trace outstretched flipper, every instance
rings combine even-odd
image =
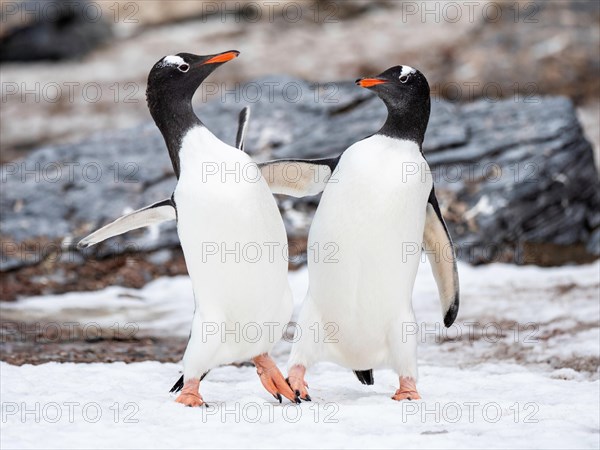
[[[81,240],[78,244],[78,248],[85,248],[94,245],[107,239],[130,231],[151,225],[177,219],[177,217],[174,203],[172,198],[163,200],[145,207],[123,216],[103,227]],[[246,107],[240,112],[236,143],[236,147],[243,150],[250,113],[250,108]]]
[[[249,120],[250,116],[250,108],[247,106],[242,109],[239,115],[238,129],[236,137],[236,148],[240,149],[240,150],[244,151],[246,134]]]
[[[176,219],[176,210],[172,199],[166,199],[135,211],[119,218],[84,238],[78,244],[78,248],[86,248],[110,238],[132,230]]]
[[[258,164],[263,177],[267,182],[273,194],[283,194],[297,197],[301,197],[319,194],[324,190],[326,185],[330,180],[333,173],[339,161],[339,155],[338,157],[308,160],[296,159],[276,160]]]
[[[438,289],[444,317],[444,325],[449,328],[457,317],[459,306],[459,285],[455,254],[453,244],[439,207],[433,186],[427,204],[424,236],[424,246],[429,259]]]
[[[269,161],[258,165],[273,194],[282,194],[300,197],[315,195],[323,191],[338,163],[339,157],[309,160],[294,159]],[[172,220],[177,219],[175,205],[172,199],[165,199],[121,217],[86,237],[78,243],[78,248],[86,248],[110,238],[132,230]],[[249,117],[249,108],[245,107],[240,114],[240,128],[238,132],[238,146],[243,149],[246,125]]]

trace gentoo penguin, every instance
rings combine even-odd
[[[399,388],[393,396],[393,400],[420,399],[417,389],[416,324],[411,297],[420,258],[421,245],[427,252],[439,290],[445,326],[451,326],[457,315],[459,303],[458,277],[453,246],[436,198],[431,173],[422,153],[422,145],[430,114],[430,92],[428,82],[421,72],[408,66],[395,66],[376,77],[357,80],[357,84],[376,93],[388,108],[387,120],[378,132],[352,145],[337,158],[309,161],[292,160],[273,162],[262,169],[273,191],[299,196],[324,190],[309,233],[308,248],[321,250],[308,258],[309,288],[298,319],[298,326],[302,332],[293,346],[289,361],[288,381],[299,398],[310,399],[304,377],[307,366],[322,360],[331,361],[354,370],[361,383],[373,384],[372,368],[390,367],[399,375]],[[291,163],[310,176],[305,182],[290,186],[281,175]],[[325,258],[326,250],[333,244],[335,251],[333,258]],[[315,323],[319,326],[319,334],[314,334]]]
[[[131,229],[176,218],[179,237],[194,291],[195,309],[190,337],[183,359],[184,369],[183,389],[176,401],[188,406],[201,406],[204,402],[199,392],[200,380],[210,369],[223,364],[252,359],[264,387],[281,402],[281,395],[295,402],[299,402],[268,353],[282,334],[291,316],[293,304],[287,278],[286,233],[277,205],[258,167],[247,154],[221,141],[207,129],[193,111],[191,97],[206,77],[222,64],[237,57],[239,52],[230,51],[214,55],[200,56],[187,53],[165,56],[154,65],[148,77],[147,101],[152,117],[164,137],[178,181],[172,197],[120,219],[81,243],[86,246]],[[241,127],[237,140],[242,141],[245,127]],[[240,121],[247,123],[247,116]]]

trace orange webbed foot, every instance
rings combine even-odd
[[[311,398],[307,391],[308,387],[308,383],[305,381],[304,376],[307,369],[303,366],[299,365],[295,365],[290,368],[287,380],[286,380],[294,392],[296,396],[306,401],[311,401]]]
[[[200,382],[199,379],[191,379],[186,381],[182,390],[182,391],[175,401],[189,407],[198,407],[204,405],[203,399],[199,393],[199,386]]]
[[[272,394],[281,403],[282,401],[282,395],[294,403],[300,403],[300,399],[295,394],[284,378],[282,374],[271,357],[266,354],[262,354],[252,359],[257,369],[257,372],[262,383],[266,390]]]
[[[416,389],[416,384],[414,379],[407,377],[400,377],[400,387],[391,398],[396,401],[409,400],[420,400],[421,398]]]

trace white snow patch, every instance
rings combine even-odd
[[[1,448],[78,448],[101,447],[137,448],[242,447],[300,447],[513,448],[598,448],[600,386],[597,363],[600,347],[598,287],[600,263],[549,269],[498,264],[476,267],[460,264],[461,304],[457,325],[447,332],[441,325],[441,309],[429,263],[420,266],[412,299],[421,329],[419,344],[419,391],[425,400],[400,404],[389,399],[397,387],[396,376],[389,370],[375,370],[375,386],[361,386],[350,370],[328,363],[317,364],[306,373],[313,403],[279,405],[264,391],[253,367],[223,367],[212,370],[202,384],[202,394],[212,409],[189,409],[176,404],[168,390],[180,375],[181,365],[155,362],[100,364],[68,364],[50,363],[37,366],[0,364],[2,408]],[[181,336],[188,335],[193,309],[192,287],[187,277],[159,278],[141,289],[110,287],[101,291],[34,297],[0,305],[3,320],[96,322],[108,327],[135,321],[141,333]],[[306,267],[289,275],[297,312],[308,287]],[[290,344],[283,341],[273,353],[282,369],[285,365]],[[473,340],[468,336],[469,322],[479,322]],[[462,339],[447,340],[458,330]]]
[[[169,55],[165,57],[164,56],[162,63],[163,67],[167,65],[176,65],[178,66],[185,63],[185,61],[180,57],[176,55]]]
[[[403,65],[402,68],[400,76],[406,76],[415,72],[417,71],[413,68],[409,66]]]
[[[174,402],[175,395],[167,393],[170,385],[179,375],[179,365],[154,362],[129,364],[49,364],[17,367],[2,363],[2,417],[0,442],[3,448],[249,448],[288,448],[291,441],[296,448],[598,448],[599,382],[551,379],[513,364],[490,364],[472,368],[421,366],[420,392],[426,400],[398,403],[389,399],[396,387],[395,375],[389,371],[377,371],[374,386],[362,386],[350,372],[332,364],[322,364],[311,370],[308,377],[313,401],[296,406],[288,402],[280,405],[263,389],[253,367],[225,367],[213,370],[202,383],[203,396],[211,407],[191,409]]]

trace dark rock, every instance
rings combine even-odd
[[[586,249],[589,253],[596,255],[600,255],[600,229],[596,229],[592,234],[589,239],[588,242]]]
[[[26,0],[12,3],[3,7],[2,21],[4,30],[0,35],[0,61],[28,61],[69,59],[83,56],[98,46],[109,41],[113,35],[111,26],[103,17],[103,11],[99,4],[85,0],[75,2],[66,0],[57,0],[50,2],[39,0]]]
[[[589,143],[585,140],[570,101],[564,98],[536,98],[535,102],[481,101],[461,106],[433,100],[431,121],[424,144],[425,155],[432,168],[441,206],[458,249],[460,258],[474,264],[500,261],[517,263],[556,264],[590,261],[599,255],[600,204],[598,175]],[[138,230],[104,243],[76,257],[60,247],[64,242],[74,241],[126,212],[169,196],[176,182],[162,138],[152,123],[131,130],[99,133],[78,144],[41,148],[24,160],[6,164],[1,168],[2,194],[0,201],[2,248],[0,276],[6,279],[28,266],[51,272],[68,260],[71,268],[125,255],[155,254],[145,262],[164,266],[160,270],[146,269],[144,278],[184,271],[174,223],[161,225],[160,236],[156,230]],[[312,158],[336,155],[352,143],[375,132],[385,119],[386,109],[378,99],[348,81],[331,86],[338,92],[329,102],[314,93],[321,87],[293,78],[273,77],[261,80],[259,84],[276,83],[271,95],[262,95],[253,107],[246,150],[258,160],[286,157]],[[290,238],[302,248],[319,196],[303,199],[279,199]],[[196,108],[208,127],[230,144],[234,142],[239,104],[216,101]],[[291,98],[284,86],[295,86],[302,95]],[[179,262],[175,271],[165,269],[175,257]],[[302,254],[293,263],[302,262]]]

